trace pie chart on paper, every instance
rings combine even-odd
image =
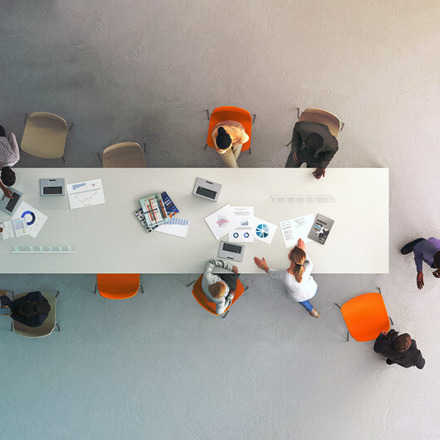
[[[265,224],[259,224],[256,228],[256,235],[260,238],[264,238],[268,237],[269,233],[269,227]]]

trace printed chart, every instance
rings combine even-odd
[[[31,235],[34,238],[36,238],[48,217],[36,209],[29,205],[25,202],[22,202],[13,215],[12,219],[22,219],[25,221],[27,234]]]
[[[74,209],[97,205],[105,203],[104,192],[103,193],[102,183],[101,179],[95,179],[93,180],[85,181],[67,185],[67,191],[69,200],[70,208]]]

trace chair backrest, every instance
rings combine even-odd
[[[209,312],[218,316],[216,312],[216,304],[208,300],[208,299],[202,289],[201,283],[202,285],[203,273],[195,283],[193,288],[192,293],[195,299],[199,304],[202,307]],[[242,295],[244,291],[244,286],[238,278],[237,282],[237,286],[235,294],[231,304],[225,311],[226,312],[238,299]]]
[[[302,121],[313,122],[325,125],[329,128],[330,132],[336,139],[338,135],[341,127],[341,122],[339,118],[335,115],[327,111],[321,109],[313,108],[306,108],[301,114],[299,118],[300,123]]]
[[[44,321],[42,325],[38,327],[30,327],[13,320],[13,327],[16,334],[27,337],[42,337],[50,335],[55,327],[56,321],[56,296],[42,291],[42,295],[46,298],[49,303],[50,307],[50,311],[47,317]],[[28,294],[30,292],[25,292],[14,296],[14,299],[17,299]]]
[[[101,296],[112,299],[124,299],[132,297],[136,295],[139,289],[140,278],[140,274],[119,274],[110,273],[106,274],[97,274],[97,287]]]
[[[241,123],[249,137],[249,139],[243,146],[241,151],[247,151],[251,146],[252,124],[252,117],[249,111],[246,110],[239,107],[229,106],[222,106],[214,109],[211,115],[209,123],[207,139],[206,144],[212,148],[215,148],[214,142],[212,138],[212,133],[216,125],[220,122],[228,120],[232,120]]]
[[[122,142],[110,146],[104,149],[102,159],[103,167],[108,168],[146,168],[146,162],[144,152],[138,143],[130,142]]]
[[[387,311],[381,294],[376,292],[359,295],[353,298],[348,301],[341,307],[341,311],[349,332],[354,339],[358,341],[368,341],[376,339],[382,331],[388,331],[390,328],[390,323]]]
[[[64,119],[54,114],[45,112],[35,112],[30,114],[26,122],[21,144],[21,148],[28,153],[37,157],[51,159],[61,158],[64,153],[66,143],[66,139],[68,130],[66,122]]]

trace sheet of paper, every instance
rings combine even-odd
[[[312,241],[307,237],[313,224],[315,216],[315,214],[309,214],[304,216],[303,216],[281,222],[280,223],[280,227],[283,237],[286,248],[289,248],[295,246],[300,238],[305,242]]]
[[[105,203],[104,192],[103,193],[102,183],[101,179],[96,179],[70,184],[67,185],[67,191],[69,200],[70,208],[74,209],[97,205]]]
[[[176,217],[172,217],[168,223],[158,226],[153,232],[157,232],[173,235],[184,238],[186,238],[190,223],[191,221]]]
[[[240,220],[240,226],[233,231],[229,233],[228,240],[230,242],[253,242],[254,236],[251,226],[251,220],[254,215],[254,206],[233,206],[234,215]]]
[[[252,206],[235,206],[233,207],[232,207],[234,214],[240,221],[240,226],[245,227],[250,227],[250,221],[254,215],[254,207]]]
[[[235,216],[233,208],[228,204],[227,204],[204,219],[217,240],[237,228],[240,224],[240,219]]]
[[[252,242],[254,241],[254,237],[253,230],[251,227],[240,227],[229,233],[228,240],[230,242],[237,242],[241,243],[246,242]]]
[[[25,202],[22,202],[13,215],[12,219],[16,219],[23,218],[26,222],[26,229],[28,234],[35,238],[36,238],[42,228],[48,217],[36,209],[29,205]]]
[[[269,244],[271,243],[277,229],[277,225],[271,223],[256,217],[253,217],[251,221],[252,230],[254,235],[254,238],[262,241]]]

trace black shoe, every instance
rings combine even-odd
[[[400,252],[402,253],[400,254],[406,255],[412,252],[416,244],[417,244],[420,242],[425,240],[424,238],[420,238],[408,243],[404,246],[402,248]]]

